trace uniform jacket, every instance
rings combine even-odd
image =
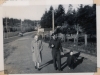
[[[61,40],[58,38],[54,39],[56,40],[52,39],[49,44],[52,49],[55,49],[59,51],[61,50],[62,52],[62,47]],[[53,47],[51,46],[54,45]]]

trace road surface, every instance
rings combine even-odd
[[[40,65],[41,70],[39,72],[36,68],[35,70],[34,63],[32,60],[31,45],[31,41],[33,40],[32,36],[33,36],[33,34],[31,35],[27,35],[27,36],[20,38],[12,42],[11,42],[7,44],[13,47],[15,47],[15,49],[7,58],[4,63],[4,67],[6,71],[7,70],[9,74],[25,74],[40,73],[70,73],[85,72],[95,72],[97,68],[97,64],[94,62],[90,60],[85,58],[82,63],[78,65],[75,69],[69,69],[66,64],[67,57],[66,56],[61,58],[62,70],[64,70],[60,72],[55,70],[54,70],[52,58],[51,51],[51,49],[49,48],[47,43],[43,42],[43,46],[42,57],[43,55],[42,59],[42,63],[40,64],[41,66]]]

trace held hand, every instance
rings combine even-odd
[[[61,55],[64,55],[64,52],[61,52]]]
[[[64,53],[61,54],[64,55]]]
[[[51,46],[52,47],[54,47],[53,43]]]

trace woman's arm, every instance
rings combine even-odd
[[[33,42],[32,40],[31,47],[32,52],[33,54],[34,50]]]
[[[43,45],[41,40],[40,45],[40,51],[44,50],[43,49]]]

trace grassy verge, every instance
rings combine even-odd
[[[80,51],[84,53],[89,54],[95,56],[97,56],[97,47],[95,42],[94,44],[88,43],[86,47],[83,42],[80,42],[77,47],[77,44],[74,44],[74,43],[70,41],[68,42],[64,42],[62,43],[62,47],[75,51]],[[46,40],[43,42],[50,43],[48,42],[50,41]]]
[[[4,42],[3,40],[4,44],[6,44],[15,40],[21,37],[17,36],[16,37],[5,39],[4,38]]]
[[[83,42],[82,44],[82,42],[78,44],[78,46],[72,42],[65,42],[61,44],[64,46],[62,47],[70,49],[74,51],[75,49],[75,51],[79,51],[92,55],[97,56],[97,48],[95,42],[94,44],[88,43],[86,47],[84,44]]]
[[[11,37],[7,39],[8,38],[4,38],[3,40],[4,44],[6,44],[10,42],[14,41],[20,38],[23,38],[19,36],[14,36],[16,37]],[[23,37],[27,36],[31,36],[32,34],[36,33],[35,30],[34,32],[24,33],[24,36]]]
[[[17,47],[9,45],[10,44],[5,44],[4,47],[4,59],[7,59],[9,57],[7,56],[11,56],[10,55]]]
[[[19,32],[8,32],[8,37],[10,37],[17,36]],[[7,38],[7,33],[4,33],[4,38]]]

